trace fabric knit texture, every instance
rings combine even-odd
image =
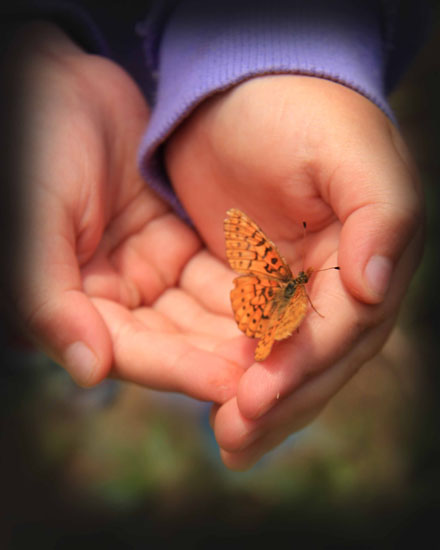
[[[174,129],[206,98],[252,77],[268,74],[299,74],[325,78],[343,84],[364,95],[393,119],[392,113],[386,100],[384,87],[385,49],[382,31],[383,15],[377,3],[345,0],[323,1],[244,0],[238,1],[227,0],[216,4],[198,0],[184,0],[166,13],[160,10],[152,15],[138,30],[144,37],[144,46],[148,68],[158,78],[151,121],[142,141],[139,158],[142,173],[151,186],[184,217],[184,211],[171,189],[163,163],[161,146]]]

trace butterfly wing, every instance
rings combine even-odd
[[[231,292],[231,303],[237,325],[247,336],[260,339],[255,352],[255,361],[262,361],[269,355],[274,342],[288,337],[299,325],[307,312],[307,295],[301,279],[294,280],[290,269],[273,242],[269,240],[256,223],[238,209],[229,209],[224,224],[226,247],[226,254],[230,265],[236,272],[244,274],[234,280],[234,288]],[[285,293],[286,285],[296,283],[294,294],[288,297]]]
[[[291,270],[273,242],[269,240],[261,229],[245,214],[237,209],[231,209],[227,211],[227,217],[224,223],[224,228],[226,244],[226,254],[231,268],[238,273],[245,274],[251,274],[264,277],[274,277],[285,281],[292,278]]]
[[[297,284],[295,291],[284,309],[275,329],[274,340],[281,340],[290,336],[299,326],[307,313],[308,303],[308,298],[304,284]]]
[[[262,361],[267,358],[271,351],[274,342],[289,337],[296,328],[300,325],[306,314],[308,298],[303,284],[299,284],[295,290],[295,292],[290,299],[285,299],[282,291],[274,309],[271,311],[270,318],[266,324],[264,333],[263,333],[255,351],[255,361]]]
[[[231,291],[230,296],[235,319],[240,330],[250,337],[257,338],[261,338],[266,332],[269,324],[282,292],[279,281],[275,279],[253,275],[237,277],[234,281],[234,289]]]

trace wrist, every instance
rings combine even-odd
[[[180,4],[169,17],[161,39],[159,74],[155,108],[140,150],[141,167],[147,180],[160,192],[167,175],[162,163],[161,146],[197,106],[211,96],[257,76],[280,74],[316,76],[337,82],[360,93],[377,105],[391,117],[391,112],[386,101],[383,88],[384,59],[380,15],[374,6],[364,2],[354,4],[347,0],[338,0],[330,5],[319,0],[314,0],[306,5],[301,1],[287,3],[279,0],[269,7],[264,1],[238,3],[226,0],[215,14],[210,6],[202,9],[199,2],[189,0]]]

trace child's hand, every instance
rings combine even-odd
[[[200,272],[208,271],[213,280],[227,276],[225,266],[203,249],[197,235],[176,217],[149,189],[138,173],[136,158],[139,141],[148,121],[148,109],[141,94],[129,76],[113,63],[101,57],[86,54],[54,26],[33,23],[20,39],[21,48],[12,62],[19,65],[10,79],[16,87],[17,120],[25,122],[21,137],[16,143],[14,186],[21,185],[18,197],[22,201],[21,242],[12,280],[13,297],[22,322],[34,340],[67,369],[78,383],[91,387],[109,374],[159,389],[182,392],[200,399],[222,403],[234,395],[242,369],[216,351],[225,339],[236,333],[232,319],[209,312],[200,302],[208,292],[210,303],[217,301],[215,289],[199,289]]]
[[[166,150],[167,168],[180,198],[208,247],[219,257],[225,257],[222,221],[228,208],[236,206],[252,217],[278,246],[296,272],[305,267],[317,269],[339,265],[341,270],[315,274],[307,289],[313,304],[324,317],[317,315],[311,308],[298,333],[275,345],[270,357],[262,363],[254,363],[252,345],[244,352],[249,368],[240,380],[237,396],[213,411],[212,421],[225,465],[235,469],[247,468],[291,433],[308,424],[361,365],[379,351],[392,328],[403,297],[421,256],[423,215],[421,188],[407,151],[396,129],[379,109],[359,94],[341,85],[317,78],[298,76],[270,76],[254,79],[205,102],[172,136]],[[301,221],[307,221],[307,236],[303,243]]]

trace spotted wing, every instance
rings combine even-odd
[[[281,340],[290,336],[299,326],[303,320],[307,312],[308,304],[308,298],[304,284],[298,284],[277,325],[275,331],[275,340]]]
[[[267,277],[273,277],[286,281],[292,278],[291,270],[273,242],[269,240],[261,229],[245,214],[237,209],[230,209],[227,213],[227,217],[224,222],[224,229],[226,244],[226,254],[230,265],[233,270],[239,273]]]
[[[240,276],[234,280],[234,288],[230,294],[232,307],[235,319],[240,330],[250,337],[257,338],[263,337],[267,333],[267,329],[283,293],[283,291],[277,279],[267,278],[254,275],[252,276]]]
[[[308,300],[304,284],[299,284],[291,298],[287,301],[282,296],[276,304],[276,308],[271,313],[270,319],[267,324],[266,329],[259,342],[255,351],[255,361],[262,361],[267,358],[271,351],[274,342],[289,337],[296,328],[300,325],[306,314],[307,310]]]

